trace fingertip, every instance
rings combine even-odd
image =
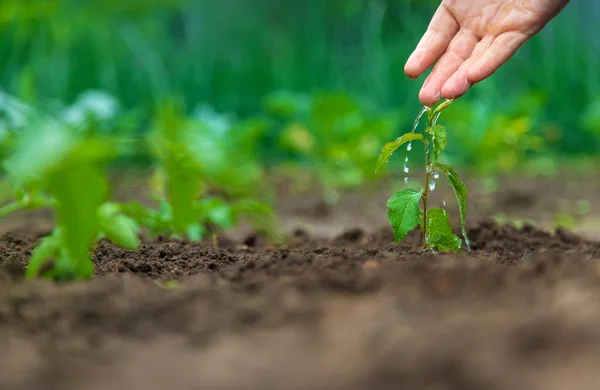
[[[460,97],[466,93],[470,88],[472,84],[469,81],[466,73],[460,72],[450,78],[443,86],[441,90],[443,97],[448,98],[456,98]]]
[[[439,92],[432,93],[425,90],[421,90],[419,94],[419,99],[422,104],[429,107],[434,106],[441,98],[441,93]]]
[[[423,49],[416,49],[411,55],[408,59],[406,63],[404,68],[404,72],[409,78],[414,79],[418,78],[422,74],[423,70],[423,62],[425,53],[424,53]]]
[[[412,65],[407,63],[404,68],[404,71],[405,75],[412,79],[414,79],[418,78],[420,74]]]

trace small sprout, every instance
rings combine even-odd
[[[447,100],[434,109],[423,107],[416,119],[412,132],[407,133],[384,146],[377,161],[376,172],[388,161],[392,153],[399,147],[405,143],[417,140],[423,142],[425,146],[425,183],[422,190],[405,189],[394,194],[388,201],[388,218],[392,226],[396,241],[401,241],[414,229],[419,225],[422,230],[422,242],[423,248],[435,251],[461,251],[463,241],[452,232],[449,216],[445,208],[436,208],[428,210],[428,197],[435,187],[435,181],[441,172],[445,174],[455,194],[457,200],[463,236],[466,246],[470,251],[470,243],[466,234],[467,190],[465,185],[459,178],[456,172],[451,166],[438,162],[440,154],[447,148],[447,133],[445,127],[436,123],[442,111],[451,104],[453,100]],[[426,111],[428,115],[428,124],[424,135],[415,132],[420,118]],[[423,207],[419,208],[421,200]]]

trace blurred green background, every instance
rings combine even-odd
[[[236,142],[224,147],[249,149],[254,159],[263,165],[312,166],[331,199],[335,199],[336,188],[358,186],[373,178],[374,162],[382,145],[409,129],[421,106],[416,97],[424,77],[414,82],[403,74],[403,64],[422,35],[439,1],[411,0],[318,0],[289,1],[273,0],[3,0],[0,4],[0,122],[5,148],[10,148],[10,135],[25,124],[24,113],[28,106],[71,124],[93,121],[95,130],[134,138],[147,133],[154,111],[172,97],[183,102],[183,116],[203,123],[215,134],[236,134]],[[600,4],[592,0],[573,1],[541,34],[533,39],[499,72],[453,104],[441,117],[449,132],[449,159],[482,175],[524,171],[552,175],[564,161],[593,157],[600,144],[600,35],[595,21],[600,19]],[[126,159],[145,162],[146,149],[134,147]],[[396,158],[390,166],[401,166],[402,159]]]

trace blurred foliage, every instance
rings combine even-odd
[[[219,171],[206,171],[207,162],[200,162],[202,181],[223,189],[232,184],[215,181],[260,178],[265,165],[285,163],[294,168],[310,166],[316,173],[328,200],[334,201],[342,188],[362,185],[372,180],[377,152],[386,141],[410,129],[414,115],[420,108],[416,95],[423,79],[409,80],[402,72],[404,62],[425,30],[439,0],[306,0],[301,2],[274,0],[239,0],[203,1],[181,0],[5,0],[0,5],[0,157],[6,157],[30,110],[42,111],[73,127],[84,126],[93,133],[119,135],[129,149],[120,159],[151,163],[159,151],[137,140],[152,131],[154,110],[169,96],[181,96],[181,122],[211,141],[193,139],[203,157],[225,164]],[[453,140],[445,158],[485,176],[522,170],[547,175],[555,173],[563,158],[594,154],[600,145],[600,60],[596,53],[600,45],[600,35],[591,33],[600,14],[600,3],[586,0],[574,2],[491,78],[476,86],[447,112],[445,121]],[[241,175],[231,162],[243,153],[250,163]],[[297,170],[289,174],[302,181]]]
[[[168,233],[182,235],[191,240],[205,239],[209,229],[227,230],[236,226],[242,217],[249,218],[257,232],[267,234],[270,238],[277,239],[277,229],[275,216],[268,202],[263,198],[267,190],[263,186],[263,170],[252,147],[262,127],[246,123],[235,125],[231,120],[205,108],[198,110],[193,118],[183,117],[179,103],[167,102],[158,108],[152,132],[148,136],[151,151],[158,164],[151,180],[152,198],[159,204],[157,209],[145,207],[137,202],[122,206],[122,210],[156,235]]]
[[[94,272],[89,250],[97,238],[104,237],[114,240],[131,249],[137,246],[137,228],[126,217],[115,212],[108,214],[102,211],[109,195],[109,184],[106,169],[107,165],[119,152],[119,140],[113,138],[97,137],[86,131],[75,131],[62,123],[41,117],[34,118],[15,138],[15,149],[3,165],[14,190],[14,201],[2,207],[2,217],[16,211],[49,207],[54,211],[55,227],[53,233],[44,238],[34,251],[28,265],[27,273],[28,277],[47,276],[57,279],[90,278]]]
[[[393,136],[398,127],[401,117],[399,112],[379,112],[365,103],[360,102],[347,94],[339,92],[318,93],[308,96],[279,92],[271,95],[265,100],[266,112],[274,118],[278,132],[278,146],[281,150],[290,152],[294,160],[306,164],[314,170],[324,191],[325,198],[329,203],[337,201],[339,190],[359,186],[375,178],[374,164],[383,143]]]

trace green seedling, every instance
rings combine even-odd
[[[248,218],[256,230],[271,237],[277,237],[275,216],[273,210],[267,203],[255,199],[261,178],[258,166],[251,157],[244,154],[244,140],[236,139],[234,134],[225,134],[220,130],[213,130],[206,123],[185,118],[176,104],[170,103],[160,107],[153,131],[148,138],[151,149],[158,165],[150,182],[151,196],[157,207],[149,207],[137,202],[119,206],[119,210],[132,218],[140,225],[146,227],[152,236],[163,235],[188,239],[194,241],[211,237],[211,229],[226,230],[233,228],[242,217]]]
[[[465,243],[470,251],[470,246],[466,231],[467,188],[459,178],[455,170],[450,166],[439,162],[440,155],[447,147],[447,133],[445,127],[436,123],[442,111],[451,104],[453,100],[447,100],[439,105],[434,109],[425,107],[416,119],[413,131],[405,134],[384,146],[377,161],[376,174],[385,165],[393,153],[402,145],[416,141],[424,142],[425,148],[425,185],[421,190],[405,189],[394,194],[388,201],[388,218],[392,226],[394,235],[397,242],[401,241],[415,228],[420,227],[422,232],[422,245],[425,250],[444,251],[461,251],[463,241],[452,232],[451,226],[447,210],[443,208],[436,208],[428,209],[428,199],[434,186],[432,179],[437,175],[436,171],[441,171],[448,179],[450,185],[453,189],[457,200],[463,236]],[[415,132],[421,115],[426,112],[428,116],[428,123],[424,134]]]
[[[106,164],[114,157],[117,144],[108,139],[90,137],[56,122],[44,120],[33,124],[22,132],[17,140],[14,151],[4,165],[9,178],[15,189],[15,201],[5,206],[0,213],[3,217],[15,211],[48,207],[54,211],[55,228],[51,234],[43,239],[33,252],[27,267],[26,276],[30,278],[42,276],[60,280],[85,279],[93,275],[93,264],[89,254],[91,248],[99,237],[106,237],[128,248],[135,248],[138,244],[136,227],[109,204],[106,203],[109,187],[106,175]]]

